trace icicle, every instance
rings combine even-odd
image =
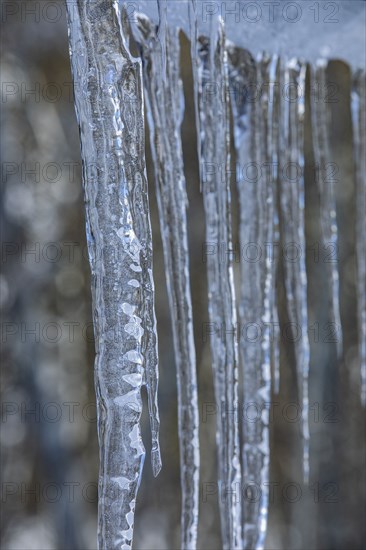
[[[188,8],[189,12],[190,47],[191,51],[192,74],[193,80],[194,103],[195,109],[195,120],[197,136],[200,141],[201,129],[201,125],[199,107],[199,60],[197,50],[199,42],[198,35],[197,5],[197,0],[190,0]],[[202,193],[202,176],[203,178],[202,169],[201,148],[198,144],[197,150],[200,178],[200,189]]]
[[[271,399],[271,324],[275,314],[275,285],[273,279],[273,266],[274,260],[271,246],[273,242],[275,214],[274,208],[276,196],[274,185],[277,181],[272,179],[272,144],[273,105],[269,105],[269,93],[265,91],[269,81],[269,73],[270,59],[266,54],[258,58],[257,65],[257,93],[255,107],[255,117],[253,121],[253,126],[257,156],[257,166],[261,171],[257,185],[257,195],[259,202],[259,214],[258,241],[263,249],[266,244],[270,243],[270,248],[264,251],[265,260],[262,264],[260,276],[262,291],[260,310],[260,323],[263,328],[261,347],[260,371],[261,375],[260,385],[257,389],[258,400],[262,411],[259,444],[256,450],[258,454],[260,471],[258,481],[263,492],[257,516],[255,548],[260,550],[264,548],[267,527],[269,498],[267,489],[263,490],[269,482],[269,462],[270,458],[269,437],[268,409]],[[247,450],[250,457],[253,449],[248,446]],[[248,539],[248,549],[252,547]]]
[[[68,0],[68,15],[70,50],[74,80],[76,109],[80,129],[87,222],[87,233],[91,267],[96,348],[95,379],[97,398],[100,453],[98,545],[101,550],[130,549],[132,544],[135,505],[145,454],[140,431],[140,420],[142,407],[141,388],[144,382],[147,386],[152,436],[152,464],[154,475],[158,475],[161,465],[158,436],[159,432],[159,418],[157,404],[157,339],[154,306],[154,287],[152,273],[152,245],[145,166],[142,74],[140,62],[131,57],[121,31],[121,20],[117,4],[100,0]]]
[[[284,77],[281,83],[282,97],[280,158],[282,159],[281,168],[280,188],[283,242],[284,249],[288,252],[284,255],[284,265],[286,296],[287,305],[290,322],[293,328],[292,333],[295,349],[295,357],[298,385],[298,391],[302,409],[303,466],[304,480],[308,482],[309,470],[309,431],[308,408],[308,382],[310,355],[308,332],[307,297],[307,279],[305,257],[305,225],[304,212],[305,204],[304,181],[304,126],[306,65],[293,58],[283,70]]]
[[[280,244],[280,233],[278,207],[277,203],[278,199],[279,181],[279,124],[280,102],[280,90],[278,84],[280,63],[277,55],[274,55],[269,65],[268,102],[268,161],[271,168],[271,179],[273,184],[271,202],[271,207],[273,210],[273,229],[271,219],[269,230],[272,231],[272,238],[268,241],[272,254],[271,262],[272,268],[271,291],[270,295],[271,309],[271,326],[272,330],[271,341],[272,384],[274,393],[279,395],[280,383],[280,333],[277,298],[276,287],[277,280],[278,260],[277,246]]]
[[[330,302],[330,309],[331,317],[334,323],[337,336],[337,355],[339,359],[342,355],[343,341],[340,313],[339,295],[338,250],[338,232],[336,214],[336,205],[334,187],[334,182],[331,175],[328,179],[328,170],[331,166],[330,150],[328,132],[328,115],[327,104],[319,95],[318,91],[323,92],[326,88],[326,76],[327,62],[322,60],[318,62],[315,70],[312,75],[314,80],[311,96],[312,130],[314,157],[317,169],[317,178],[319,187],[320,199],[320,217],[322,231],[323,247],[329,247],[330,245],[337,256],[336,260],[326,263],[329,275],[329,280],[331,285]]]
[[[137,21],[139,40],[142,45],[145,83],[150,132],[150,140],[155,170],[156,190],[164,252],[177,369],[178,409],[182,496],[182,550],[196,549],[199,497],[199,446],[198,403],[196,372],[196,363],[192,317],[192,308],[189,275],[189,262],[186,213],[187,201],[180,130],[183,114],[183,96],[182,85],[179,75],[179,37],[177,32],[167,30],[166,41],[166,74],[162,72],[162,55],[161,46],[148,19],[142,16]]]
[[[359,355],[361,374],[361,403],[366,407],[366,237],[366,122],[366,76],[364,70],[360,70],[354,75],[351,101],[353,124],[353,135],[356,179],[356,200],[357,204],[356,231],[357,275],[358,322],[359,340]]]
[[[231,93],[233,99],[234,135],[237,158],[237,180],[240,209],[240,237],[241,247],[252,242],[263,256],[257,262],[244,257],[241,266],[241,277],[240,324],[248,328],[252,327],[262,335],[262,339],[249,336],[240,340],[240,349],[243,368],[243,386],[245,409],[254,404],[256,410],[262,410],[260,422],[252,422],[245,417],[243,428],[243,476],[246,486],[260,487],[261,499],[252,498],[248,494],[244,504],[244,548],[249,549],[263,549],[265,541],[268,512],[269,450],[269,427],[268,410],[271,398],[271,357],[278,356],[278,329],[273,333],[273,323],[277,316],[275,289],[276,259],[272,250],[272,246],[278,219],[276,202],[277,190],[278,123],[276,126],[276,115],[278,111],[279,93],[274,81],[277,71],[277,58],[270,59],[265,55],[260,57],[256,64],[247,51],[230,46],[229,50]],[[250,165],[258,176],[247,176]],[[274,370],[280,368],[278,362]]]
[[[235,292],[234,290],[232,261],[229,257],[232,245],[231,240],[230,188],[229,167],[229,115],[227,61],[223,26],[220,20],[217,36],[214,30],[210,40],[200,37],[198,55],[198,98],[200,118],[200,130],[198,134],[198,140],[202,162],[202,186],[206,223],[206,241],[221,250],[224,246],[224,260],[219,253],[208,255],[207,262],[208,291],[209,295],[209,318],[214,328],[211,335],[211,348],[215,393],[219,411],[217,429],[219,499],[223,545],[225,550],[241,549],[241,501],[240,486],[241,478],[239,456],[238,421],[237,354]]]
[[[158,11],[159,17],[159,23],[157,33],[157,37],[160,42],[161,62],[162,75],[166,75],[167,71],[166,49],[167,22],[167,0],[157,0]]]

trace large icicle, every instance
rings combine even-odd
[[[268,517],[269,447],[269,425],[268,412],[271,396],[271,355],[278,358],[278,332],[273,333],[273,323],[277,316],[275,292],[275,260],[272,248],[278,218],[276,205],[277,187],[278,126],[276,126],[276,115],[278,111],[279,93],[273,79],[277,73],[277,59],[262,55],[256,63],[247,51],[233,47],[229,47],[231,95],[233,99],[234,137],[237,156],[237,181],[240,209],[240,237],[241,249],[251,243],[257,261],[250,261],[250,257],[241,259],[241,275],[240,324],[246,328],[246,337],[241,333],[240,348],[243,371],[243,387],[245,410],[250,410],[250,405],[261,412],[260,422],[252,422],[245,416],[243,427],[243,481],[248,488],[244,506],[244,548],[249,549],[260,549],[264,547]],[[261,498],[257,499],[249,493],[251,484],[260,489]],[[250,166],[253,170],[249,177]]]
[[[328,171],[332,169],[328,131],[328,124],[329,114],[327,104],[322,95],[326,89],[326,79],[327,61],[320,60],[312,74],[313,82],[311,97],[312,131],[314,158],[317,170],[317,175],[320,197],[320,217],[323,245],[327,249],[332,246],[331,251],[337,259],[326,263],[331,287],[330,296],[330,313],[337,336],[337,355],[339,359],[342,354],[343,342],[340,312],[339,293],[338,248],[338,232],[336,212],[336,204],[333,177]]]
[[[241,548],[241,498],[240,489],[241,477],[239,455],[238,420],[238,384],[235,292],[234,287],[232,261],[229,254],[232,249],[231,234],[230,188],[229,109],[227,59],[223,26],[221,19],[217,30],[213,25],[211,39],[200,38],[198,46],[198,80],[197,84],[200,125],[198,132],[198,145],[200,149],[202,186],[206,223],[206,242],[216,253],[207,255],[209,318],[212,328],[210,339],[216,401],[218,406],[217,434],[219,493],[222,537],[224,550],[230,550]],[[223,247],[225,251],[223,260],[219,252]]]
[[[152,436],[152,464],[154,475],[158,475],[161,465],[158,437],[159,421],[157,405],[157,344],[152,267],[152,245],[145,165],[142,73],[140,62],[131,57],[122,34],[117,4],[103,0],[68,0],[68,14],[70,49],[75,91],[76,110],[80,129],[87,224],[87,235],[92,276],[94,323],[96,346],[95,374],[98,414],[98,431],[100,450],[98,545],[101,550],[128,549],[132,546],[135,503],[145,455],[140,430],[142,403],[140,391],[143,384],[147,385]]]
[[[281,167],[280,188],[282,225],[284,254],[284,269],[287,307],[292,330],[292,336],[295,348],[295,357],[299,397],[302,407],[303,469],[305,482],[308,480],[309,468],[308,376],[309,372],[310,352],[308,334],[307,294],[307,281],[305,257],[305,223],[304,212],[305,204],[304,181],[304,129],[306,64],[294,59],[287,63],[281,72],[283,77],[280,87],[282,91],[281,97],[282,101],[280,132],[280,151]]]
[[[156,189],[164,252],[176,360],[178,395],[178,411],[182,497],[182,509],[181,530],[182,550],[196,549],[199,497],[199,446],[198,403],[196,372],[196,361],[192,317],[186,211],[187,205],[186,186],[184,174],[180,127],[183,116],[183,92],[179,72],[180,62],[179,58],[180,52],[178,32],[167,30],[166,43],[159,41],[154,29],[148,19],[142,16],[138,20],[139,39],[143,48],[143,62],[150,132],[150,140],[155,171]],[[163,72],[162,47],[166,47],[166,73]]]
[[[353,139],[355,163],[356,183],[356,199],[357,203],[356,232],[357,272],[358,327],[359,337],[359,356],[361,372],[361,400],[363,405],[366,406],[366,75],[364,70],[360,70],[354,75],[351,101],[353,124]]]

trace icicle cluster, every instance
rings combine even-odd
[[[147,109],[176,360],[182,501],[181,537],[183,550],[194,550],[197,546],[199,495],[199,435],[198,400],[187,230],[187,200],[181,138],[184,105],[180,72],[180,50],[178,29],[169,27],[166,0],[158,1],[159,25],[139,13],[132,28],[141,53],[141,60],[132,57],[125,38],[129,32],[126,11],[121,15],[117,4],[103,0],[68,0],[70,50],[81,139],[89,253],[93,282],[93,304],[97,354],[95,368],[100,450],[99,549],[131,549],[136,498],[145,454],[140,431],[142,385],[147,387],[152,437],[152,465],[155,476],[160,471],[157,350],[152,269],[152,246],[144,152],[143,81],[145,85]],[[264,53],[254,59],[248,51],[226,42],[222,20],[212,21],[209,38],[198,35],[196,0],[189,1],[192,63],[200,175],[206,226],[206,246],[217,252],[207,255],[208,305],[212,366],[217,410],[217,437],[219,497],[223,549],[264,549],[268,517],[270,448],[269,439],[269,412],[272,392],[279,392],[280,377],[278,308],[276,290],[278,264],[277,245],[280,239],[284,246],[295,244],[301,253],[284,261],[286,306],[293,333],[295,363],[302,414],[303,464],[305,481],[309,478],[308,382],[310,357],[308,334],[304,169],[304,135],[306,64],[296,58],[288,61]],[[354,74],[352,98],[357,204],[357,266],[359,345],[362,402],[366,404],[366,259],[365,72]],[[312,132],[320,200],[320,219],[324,244],[337,250],[338,236],[334,182],[327,172],[331,162],[326,106],[314,92],[311,97]],[[230,101],[232,106],[240,218],[240,245],[252,244],[263,253],[257,262],[244,257],[241,262],[239,305],[239,326],[260,328],[261,338],[237,337],[238,324],[232,260],[232,232],[230,184]],[[329,271],[329,313],[336,326],[338,358],[342,353],[338,266],[335,262],[326,264]],[[254,403],[261,416],[257,423],[245,418],[239,434],[238,359],[242,374],[244,404]],[[320,90],[325,88],[327,63],[319,62],[312,74]],[[260,500],[249,494],[251,485],[260,488]]]

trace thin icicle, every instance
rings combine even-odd
[[[189,274],[189,263],[186,210],[187,202],[180,129],[183,116],[183,96],[182,85],[179,75],[179,57],[180,53],[178,32],[168,30],[166,37],[166,73],[162,72],[163,59],[161,45],[148,19],[142,16],[137,19],[137,27],[142,48],[143,62],[152,154],[155,168],[156,190],[164,252],[176,360],[178,395],[178,411],[182,497],[182,508],[181,531],[182,549],[196,549],[199,499],[199,447],[198,404],[196,373],[196,361],[193,330],[191,296]]]
[[[271,248],[273,242],[274,230],[276,193],[271,168],[273,164],[272,149],[276,144],[272,143],[273,105],[269,105],[269,93],[266,89],[270,79],[269,71],[271,59],[264,53],[257,61],[257,93],[255,107],[256,113],[254,123],[258,165],[261,169],[258,185],[259,200],[262,204],[259,208],[259,243],[270,243],[270,247],[265,252],[265,260],[262,264],[261,274],[262,300],[260,312],[260,319],[263,330],[260,368],[261,372],[261,385],[258,389],[257,397],[262,399],[261,407],[262,411],[260,433],[261,440],[257,449],[261,468],[259,481],[262,492],[263,491],[258,512],[255,546],[256,550],[262,550],[264,547],[267,528],[269,499],[267,489],[263,490],[269,484],[269,464],[270,460],[268,408],[271,401],[271,344],[272,336],[271,324],[277,312],[274,308],[275,304],[275,281],[273,280],[274,260]]]
[[[273,349],[278,346],[278,337],[273,338],[272,324],[277,315],[275,293],[275,261],[272,250],[277,214],[276,202],[277,192],[276,162],[278,145],[278,130],[275,117],[278,110],[278,93],[274,81],[270,82],[277,71],[277,58],[271,60],[265,55],[261,56],[256,63],[246,50],[229,47],[231,94],[233,99],[234,135],[237,158],[237,180],[240,209],[240,245],[251,243],[263,254],[258,262],[244,257],[241,266],[241,277],[240,322],[245,327],[254,327],[263,337],[257,338],[250,334],[240,340],[240,348],[243,371],[243,387],[245,408],[252,404],[262,412],[260,422],[253,422],[244,417],[243,434],[243,478],[246,486],[260,487],[261,500],[255,499],[248,493],[244,505],[244,549],[264,549],[268,518],[269,444],[269,428],[268,409],[271,398],[271,355],[279,353]],[[248,166],[253,166],[258,177],[246,177]]]
[[[309,453],[308,382],[310,355],[308,332],[307,293],[307,279],[305,257],[305,220],[304,213],[305,203],[304,180],[304,128],[306,64],[294,59],[284,66],[284,78],[282,83],[281,143],[280,147],[282,163],[281,168],[280,189],[282,224],[284,253],[284,265],[286,296],[287,305],[290,322],[292,326],[292,336],[295,348],[295,357],[298,385],[298,393],[302,408],[303,467],[304,479],[307,483],[309,472]]]
[[[336,205],[333,176],[328,177],[328,171],[331,166],[331,161],[328,131],[328,123],[329,115],[326,102],[314,89],[311,96],[312,132],[314,157],[317,169],[317,175],[320,197],[320,218],[322,231],[323,247],[331,247],[336,256],[335,260],[326,263],[331,286],[330,299],[330,314],[333,322],[337,337],[336,345],[338,358],[342,357],[343,339],[340,312],[339,293],[338,250],[338,233],[336,213]],[[312,75],[317,85],[316,88],[322,93],[326,88],[326,79],[327,61],[321,60],[317,65]]]
[[[273,221],[272,240],[268,242],[272,253],[272,285],[270,298],[271,302],[271,326],[272,330],[271,343],[272,384],[274,393],[279,395],[280,383],[280,333],[277,298],[276,288],[278,265],[278,247],[280,240],[279,213],[278,212],[279,168],[279,124],[280,102],[280,90],[278,85],[280,65],[279,59],[276,55],[272,57],[269,67],[268,100],[268,161],[271,168]]]
[[[98,414],[98,432],[100,448],[98,547],[102,550],[128,550],[132,545],[135,504],[145,455],[145,450],[141,439],[140,420],[142,408],[141,386],[147,384],[152,436],[152,465],[155,476],[161,468],[159,444],[159,420],[157,404],[157,339],[154,306],[154,287],[152,273],[152,243],[145,166],[142,74],[141,63],[130,55],[121,31],[121,20],[117,4],[100,0],[68,0],[68,15],[70,50],[74,80],[76,109],[80,129],[87,224],[87,234],[91,268],[96,349],[95,374]]]
[[[356,181],[356,201],[357,205],[356,232],[357,277],[358,321],[359,343],[359,356],[361,375],[361,403],[366,407],[366,75],[364,70],[360,70],[354,75],[351,101],[353,124],[353,138],[355,165]]]
[[[219,411],[217,429],[219,500],[223,546],[225,550],[234,550],[242,547],[241,534],[241,500],[240,489],[241,477],[239,457],[238,420],[238,386],[235,291],[234,290],[232,261],[229,257],[232,245],[231,238],[230,186],[229,169],[230,165],[229,108],[227,62],[223,25],[221,19],[217,30],[214,26],[211,39],[200,38],[198,49],[198,99],[200,118],[200,130],[198,134],[198,140],[202,162],[202,188],[206,222],[206,242],[219,248],[224,247],[228,254],[223,262],[219,254],[209,254],[207,260],[208,293],[209,303],[209,318],[214,328],[211,334],[211,348],[215,393]]]
[[[166,75],[167,71],[167,65],[166,67],[167,60],[166,55],[167,57],[166,47],[167,25],[167,0],[157,0],[158,11],[159,17],[159,22],[157,32],[157,37],[160,42],[161,62],[161,75]]]
[[[190,44],[192,69],[193,85],[196,129],[198,137],[201,131],[200,127],[199,98],[198,100],[199,90],[198,65],[199,61],[197,53],[198,37],[197,1],[198,0],[190,0],[188,7],[189,13]],[[201,151],[200,145],[197,149],[200,177],[201,192],[202,190],[202,175],[201,170],[202,168]]]

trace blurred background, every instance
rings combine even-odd
[[[2,368],[1,377],[1,547],[10,550],[96,549],[98,450],[93,379],[94,348],[88,264],[85,237],[78,130],[75,118],[68,49],[65,3],[56,1],[2,1],[1,200],[2,271],[0,278]],[[315,182],[309,113],[305,119],[306,155],[305,159],[307,264],[311,360],[310,376],[311,470],[309,487],[303,484],[301,470],[300,418],[296,413],[297,396],[293,341],[284,334],[281,339],[281,385],[271,417],[271,480],[269,524],[266,549],[360,550],[365,547],[365,412],[360,406],[355,273],[355,205],[351,115],[349,105],[351,76],[348,67],[340,62],[331,62],[327,78],[334,87],[336,101],[330,103],[332,153],[338,167],[336,190],[339,227],[339,261],[344,351],[342,362],[336,361],[335,344],[328,335],[326,251],[313,252],[320,240],[318,190]],[[150,152],[147,142],[147,158],[154,245],[154,270],[160,358],[160,405],[163,470],[155,480],[146,459],[136,510],[134,548],[144,550],[180,548],[180,489],[175,366]],[[182,35],[182,63],[186,108],[182,131],[189,204],[189,230],[191,275],[200,404],[201,463],[199,549],[220,549],[215,443],[215,415],[209,344],[204,327],[208,320],[206,277],[204,257],[204,213],[199,189],[189,44]],[[288,322],[283,285],[283,261],[279,264],[278,285],[281,327]],[[237,193],[233,182],[234,243],[237,243]],[[148,420],[146,412],[143,419],[145,447],[149,451]],[[308,105],[311,84],[308,80],[306,100]],[[237,277],[241,262],[234,263]]]

